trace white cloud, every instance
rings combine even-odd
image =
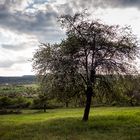
[[[3,75],[16,75],[20,74],[20,75],[25,73],[25,71],[27,75],[28,74],[27,71],[30,73],[31,73],[31,64],[30,64],[29,59],[31,59],[34,51],[37,47],[38,45],[38,41],[36,37],[34,36],[30,36],[26,34],[22,34],[20,35],[11,31],[3,29],[0,29],[0,73]],[[16,69],[19,67],[21,69]],[[25,67],[26,67],[27,70],[25,70]],[[29,63],[30,65],[29,67]],[[24,68],[22,68],[23,66]]]
[[[140,40],[140,29],[139,25],[140,21],[140,10],[139,10],[135,8],[125,8],[127,9],[113,8],[114,9],[110,8],[104,9],[99,8],[98,10],[94,12],[97,18],[101,19],[104,22],[108,24],[117,24],[121,26],[125,26],[126,25],[131,26],[132,29],[134,33],[134,35],[135,33]]]
[[[31,69],[32,69],[32,67],[31,63],[27,62],[29,63],[21,64],[15,64],[10,68],[3,68],[5,69],[1,68],[0,67],[0,72],[2,75],[3,76],[16,76],[29,75],[34,74]]]

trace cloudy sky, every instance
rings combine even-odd
[[[140,40],[140,0],[0,0],[0,76],[16,76],[34,74],[32,71],[32,66],[30,61],[29,61],[32,57],[40,42],[51,42],[49,43],[59,42],[65,37],[65,33],[60,27],[57,21],[57,17],[63,14],[73,14],[80,11],[84,9],[88,9],[88,11],[96,17],[100,19],[104,22],[108,24],[131,25],[133,31],[138,37]]]

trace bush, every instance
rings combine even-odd
[[[8,108],[11,104],[12,106],[12,99],[8,97],[1,97],[0,100],[0,107],[1,109],[4,108]]]
[[[44,103],[39,99],[41,98],[35,98],[33,101],[32,105],[31,106],[32,109],[44,109]],[[45,105],[46,105],[46,109],[53,109],[63,107],[62,104],[56,103],[57,102],[52,103],[48,101]]]
[[[25,98],[23,97],[17,97],[19,98],[15,98],[13,101],[12,106],[11,104],[10,108],[28,108],[30,106],[31,102]]]
[[[25,98],[21,97],[13,98],[7,97],[4,97],[0,98],[0,109],[6,108],[4,109],[10,109],[15,108],[13,109],[20,108],[28,108],[30,106],[31,102]]]

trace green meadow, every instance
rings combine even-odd
[[[71,109],[55,109],[49,110],[45,113],[37,110],[24,110],[22,114],[16,115],[0,115],[0,140],[140,140],[140,107],[102,107],[100,108],[91,108],[90,117],[88,122],[81,121],[82,116],[83,112],[83,108]]]

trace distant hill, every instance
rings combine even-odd
[[[0,85],[9,84],[31,84],[36,82],[36,77],[33,75],[23,75],[25,76],[17,77],[8,77],[0,76]]]

